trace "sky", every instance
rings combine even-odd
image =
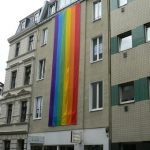
[[[16,31],[19,24],[20,19],[21,20],[38,9],[44,5],[45,0],[15,0],[11,1],[3,0],[2,2],[1,0],[0,9],[0,47],[0,82],[4,83],[5,79],[5,76],[6,62],[8,58],[9,46],[7,39],[15,34]]]

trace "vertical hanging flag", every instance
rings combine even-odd
[[[78,90],[78,83],[79,65],[80,43],[80,3],[68,8],[62,12],[59,13],[55,18],[55,27],[54,40],[53,61],[52,69],[51,90],[50,96],[49,117],[49,126],[75,125],[77,122],[77,112]]]

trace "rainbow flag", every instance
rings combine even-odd
[[[78,84],[79,64],[80,42],[80,3],[68,8],[62,12],[59,13],[55,18],[55,27],[54,40],[53,61],[52,69],[51,90],[50,97],[49,118],[49,126],[73,125],[77,124],[77,114]]]

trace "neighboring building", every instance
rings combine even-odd
[[[112,95],[112,150],[150,150],[150,115],[149,80],[150,72],[149,68],[150,60],[149,58],[150,54],[150,15],[149,17],[150,11],[149,7],[150,5],[150,1],[144,0],[118,0],[111,0],[111,54],[111,73]]]
[[[3,95],[3,91],[4,85],[1,81],[0,84],[0,99],[1,99]]]
[[[24,150],[27,148],[27,137],[29,128],[30,108],[32,89],[33,76],[35,56],[36,44],[37,31],[36,26],[36,16],[40,11],[40,9],[21,21],[19,26],[15,35],[8,39],[10,46],[9,55],[7,63],[5,82],[4,90],[3,93],[3,97],[0,101],[0,106],[1,110],[0,115],[0,149],[9,150],[11,149]]]

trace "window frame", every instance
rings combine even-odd
[[[20,121],[21,123],[26,121],[27,117],[27,102],[26,100],[22,101],[21,100],[21,104],[20,107],[21,105],[20,114]],[[24,108],[25,108],[25,115],[24,116],[23,109]],[[26,105],[25,107],[23,105],[24,102]]]
[[[33,116],[33,120],[38,120],[42,119],[43,103],[43,97],[41,96],[37,96],[36,98],[35,96],[34,105]],[[40,105],[40,114],[35,113],[37,112],[37,106],[36,108],[37,104],[37,99],[40,99],[41,100]],[[39,116],[36,116],[37,115]]]
[[[35,43],[34,35],[30,35],[29,38],[28,47],[28,51],[31,51],[35,49],[34,43],[35,45],[34,41]]]
[[[128,4],[128,0],[126,0],[126,2],[122,4],[121,3],[122,0],[118,0],[118,6],[121,7],[122,7]]]
[[[4,145],[4,150],[10,150],[11,141],[9,140],[5,140],[3,141]],[[9,147],[6,147],[7,141],[9,143]]]
[[[100,36],[97,36],[91,39],[91,43],[90,56],[90,63],[93,63],[103,60],[103,36],[102,35],[98,35]],[[99,53],[98,46],[97,49],[97,56],[96,54],[97,58],[96,60],[93,59],[94,47],[94,42],[95,38],[97,41],[97,45],[101,45],[102,49],[102,50],[99,51],[102,51],[102,53]],[[99,55],[101,54],[102,56],[100,59]],[[99,38],[100,40],[101,38],[101,44],[100,42]]]
[[[12,72],[11,70],[11,76],[10,89],[15,89],[16,88],[16,84],[17,74],[17,70],[13,70]],[[13,73],[16,72],[15,79],[14,81],[13,79]],[[13,83],[11,82],[14,82],[14,86],[12,86]]]
[[[145,26],[145,40],[146,42],[150,42],[150,23],[147,23]],[[148,35],[148,33],[149,33],[149,34]]]
[[[62,0],[62,1],[60,0],[58,3],[58,10],[60,10],[76,2],[78,0]],[[63,3],[66,3],[61,6],[61,2],[64,1],[66,1]],[[68,1],[68,2],[67,3],[67,1]]]
[[[32,65],[30,64],[24,67],[24,85],[30,85],[31,81],[31,77],[32,69]],[[26,81],[26,70],[29,66],[30,68],[30,77],[28,78],[30,78],[28,82],[30,83],[25,83]]]
[[[13,105],[12,103],[8,103],[7,106],[7,119],[6,117],[7,121],[6,119],[6,124],[11,124],[12,119]],[[11,106],[11,112],[10,112],[9,108],[10,110],[9,106]]]
[[[97,20],[100,20],[102,18],[102,0],[96,0],[93,2],[93,21],[97,21]],[[95,12],[95,6],[97,3],[100,3],[99,5],[100,5],[100,8],[98,7],[98,12],[99,12],[97,15],[98,17],[96,18],[95,13],[97,13]],[[99,10],[99,9],[101,9]],[[100,12],[99,11],[100,11]],[[99,14],[100,13],[100,14]]]
[[[20,46],[20,42],[17,42],[15,48],[15,56],[13,57],[18,57],[19,56]]]
[[[48,40],[48,28],[44,28],[42,31],[42,39],[41,46],[43,46],[47,44]]]
[[[127,32],[126,32],[122,34],[118,35],[118,41],[119,47],[118,45],[119,48],[119,52],[122,52],[127,50],[133,48],[133,38],[132,33],[133,32],[129,31]],[[131,46],[124,49],[122,49],[122,42],[123,44],[122,40],[126,38],[129,37],[131,37],[131,44],[130,42]]]
[[[85,147],[89,146],[91,147],[94,146],[99,146],[100,148],[100,150],[104,150],[104,145],[102,144],[99,145],[97,144],[93,145],[84,145],[84,150],[89,150]],[[89,149],[91,150],[91,148]],[[95,148],[94,147],[94,149],[95,149]]]
[[[104,107],[103,104],[104,97],[103,90],[104,89],[103,85],[103,81],[94,81],[96,82],[92,82],[90,83],[89,92],[89,112],[99,111],[105,109],[102,107]],[[92,108],[93,106],[93,89],[92,84],[96,84],[95,83],[97,84],[96,87],[96,108]],[[101,92],[102,95],[101,96],[102,99],[101,100],[102,105],[100,108],[99,105],[99,101],[100,93],[98,92],[97,91],[99,91],[99,84],[101,84],[102,91]]]
[[[119,96],[120,104],[124,104],[131,103],[135,102],[135,90],[134,81],[129,82],[123,83],[119,85]],[[129,85],[133,85],[133,87],[134,99],[132,100],[133,99],[122,101],[123,95],[122,97],[123,93],[123,89],[122,88],[126,86],[131,86]]]
[[[46,77],[45,76],[46,62],[46,59],[42,59],[40,60],[39,60],[38,64],[38,68],[37,71],[38,69],[37,80],[42,80]],[[43,65],[42,64],[40,68],[40,62],[43,61],[43,64],[42,62]],[[43,69],[40,69],[41,68]],[[40,72],[40,70],[41,70],[41,71]]]

